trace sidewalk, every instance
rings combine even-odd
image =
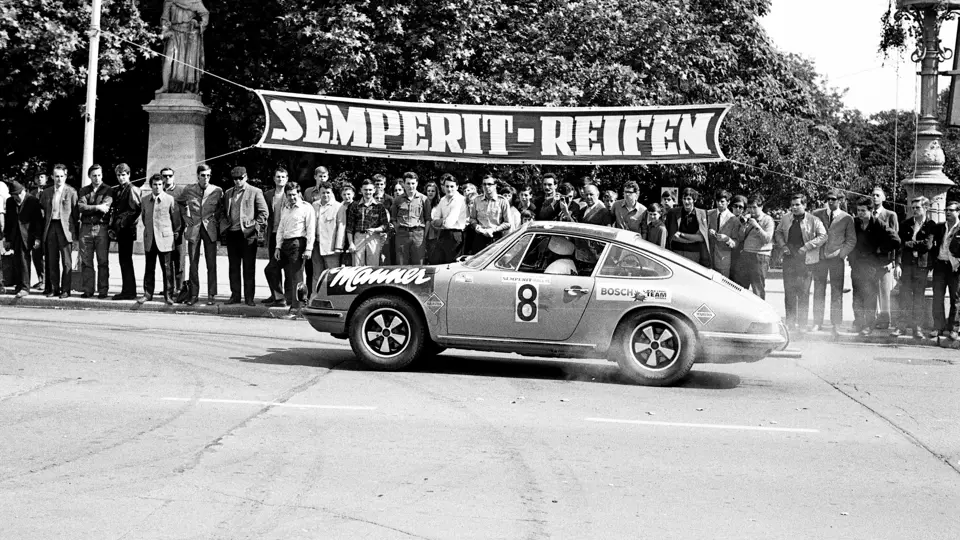
[[[39,291],[32,290],[29,296],[19,300],[9,293],[0,295],[0,306],[14,306],[59,309],[88,309],[114,311],[142,311],[176,313],[187,313],[229,316],[274,318],[284,318],[288,313],[288,308],[269,308],[259,303],[270,295],[263,271],[268,261],[265,257],[256,259],[255,288],[256,307],[247,306],[243,304],[225,305],[230,293],[228,274],[229,263],[225,254],[217,256],[217,303],[212,306],[206,305],[207,278],[205,265],[200,268],[200,300],[194,307],[183,304],[165,305],[158,294],[154,295],[155,300],[141,305],[132,300],[126,301],[100,300],[95,298],[82,299],[76,288],[69,299],[47,298]],[[804,334],[791,336],[791,341],[831,341],[874,344],[938,346],[937,341],[932,339],[916,340],[909,336],[891,337],[887,331],[876,331],[871,337],[862,337],[847,330],[853,326],[852,293],[843,294],[843,311],[845,319],[839,336],[835,338],[830,332],[808,332]],[[783,317],[785,313],[782,274],[776,269],[768,274],[766,301]],[[109,258],[110,266],[110,296],[121,290],[120,268],[116,253],[111,253]],[[140,254],[134,254],[133,259],[140,294],[142,287],[145,258]],[[940,345],[960,350],[960,343],[949,342]],[[74,283],[80,285],[79,272],[74,272]],[[851,284],[848,267],[845,283],[848,288]],[[826,302],[829,307],[829,289]],[[825,318],[829,325],[829,312]],[[265,256],[265,251],[261,248],[261,255]]]

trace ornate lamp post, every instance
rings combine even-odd
[[[955,16],[954,10],[960,10],[960,0],[896,0],[897,8],[909,16],[920,28],[921,32],[916,49],[911,56],[912,61],[921,63],[921,96],[920,115],[917,128],[917,140],[911,159],[917,164],[913,175],[902,183],[911,198],[923,195],[931,201],[930,219],[943,222],[947,191],[954,183],[943,172],[945,158],[941,143],[942,134],[938,128],[938,87],[939,63],[952,57],[953,51],[941,47],[939,33],[942,22]]]

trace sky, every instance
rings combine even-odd
[[[771,13],[760,20],[771,39],[781,50],[798,54],[814,61],[817,71],[825,78],[828,85],[847,90],[844,101],[848,108],[858,109],[866,115],[889,109],[915,110],[919,83],[916,73],[920,68],[909,59],[910,48],[900,59],[895,54],[886,59],[878,51],[881,29],[880,20],[888,5],[887,0],[772,0]],[[953,50],[956,40],[957,22],[951,21],[943,25],[940,36],[943,45]],[[940,65],[940,71],[952,69],[952,59]],[[941,89],[949,86],[949,78],[941,76]]]

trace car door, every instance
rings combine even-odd
[[[547,341],[561,341],[570,337],[579,324],[594,289],[593,271],[598,255],[605,247],[604,243],[549,234],[531,233],[521,237],[497,259],[482,270],[464,270],[452,276],[448,293],[447,312],[449,334],[454,335]],[[587,248],[585,259],[593,258],[595,262],[575,260],[573,252],[567,258],[549,252],[548,246],[555,237],[572,245],[572,239]],[[561,265],[550,265],[561,259],[571,261],[566,267],[577,270],[576,274],[553,274]]]

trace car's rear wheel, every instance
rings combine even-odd
[[[632,381],[641,384],[651,386],[665,386],[670,385],[684,378],[692,368],[696,355],[696,337],[694,332],[686,322],[669,313],[660,311],[652,311],[636,314],[621,322],[614,336],[613,353],[622,373]]]
[[[350,344],[355,354],[366,366],[380,370],[399,370],[404,368],[422,354],[427,338],[424,321],[417,311],[407,300],[394,296],[384,296],[367,299],[355,310],[349,325]]]

